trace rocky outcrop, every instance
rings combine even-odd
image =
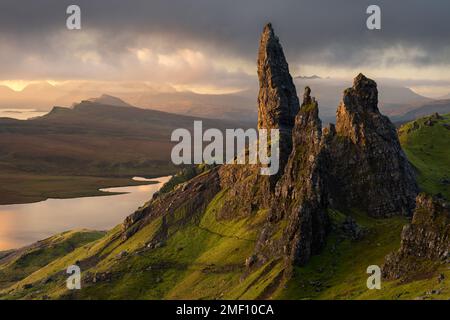
[[[389,279],[394,279],[414,277],[420,276],[422,263],[426,263],[426,272],[432,270],[431,265],[433,262],[438,264],[443,263],[450,264],[450,204],[442,199],[437,198],[421,193],[416,200],[416,208],[413,217],[412,222],[403,228],[401,239],[401,246],[398,251],[387,256],[384,265],[382,269],[384,278]]]
[[[219,171],[221,189],[225,191],[226,195],[223,200],[224,204],[219,210],[217,215],[219,219],[232,219],[242,217],[247,217],[254,213],[260,209],[269,207],[273,198],[273,193],[270,184],[270,177],[259,174],[260,167],[257,165],[223,165]]]
[[[333,198],[336,204],[346,207],[354,207],[362,209],[372,216],[377,217],[385,217],[397,214],[411,215],[418,190],[413,170],[401,148],[395,127],[388,118],[380,113],[378,107],[378,94],[376,82],[367,78],[360,73],[354,80],[353,87],[345,90],[342,102],[338,108],[335,136],[329,148],[333,162],[331,170],[336,184],[332,188],[337,191]]]
[[[280,129],[279,168],[278,174],[270,177],[259,175],[259,165],[224,165],[219,171],[222,189],[228,189],[227,196],[224,200],[224,205],[218,214],[219,218],[231,218],[247,216],[262,208],[270,207],[276,183],[283,173],[288,158],[292,149],[292,131],[299,108],[299,103],[294,83],[290,74],[288,65],[278,38],[275,34],[271,24],[267,24],[264,28],[260,41],[257,63],[259,83],[258,110],[258,129]]]
[[[349,208],[358,208],[374,217],[385,217],[397,214],[411,215],[418,190],[413,171],[402,150],[394,127],[388,118],[380,114],[378,107],[378,95],[376,83],[361,74],[355,78],[353,87],[346,90],[342,102],[337,111],[337,123],[322,130],[321,122],[318,116],[318,104],[311,95],[311,89],[306,86],[301,107],[296,119],[295,126],[292,134],[293,148],[283,175],[277,183],[268,221],[261,234],[256,251],[262,261],[266,261],[271,257],[283,256],[297,264],[305,264],[313,254],[318,253],[325,243],[328,226],[327,209],[338,209],[344,212]],[[351,235],[358,240],[363,233],[359,231]]]
[[[326,211],[327,206],[326,173],[323,156],[321,149],[321,139],[322,133],[321,122],[318,116],[318,104],[310,95],[311,91],[309,87],[305,88],[304,100],[296,119],[293,134],[293,149],[286,166],[285,172],[276,187],[276,195],[269,216],[268,222],[264,228],[257,245],[257,251],[263,262],[274,257],[283,256],[288,264],[292,261],[297,264],[305,264],[312,254],[318,253],[325,243],[328,224],[328,219]]]
[[[288,63],[285,58],[283,50],[276,35],[270,23],[265,26],[260,40],[257,64],[258,68],[259,87],[258,104],[258,128],[269,129],[280,129],[280,171],[282,174],[285,163],[290,154],[292,146],[292,131],[299,108],[299,102],[294,83],[289,71]]]

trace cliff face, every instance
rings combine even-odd
[[[412,222],[404,227],[401,238],[401,246],[398,251],[387,256],[383,269],[383,276],[387,279],[392,279],[407,278],[415,276],[422,271],[421,266],[422,263],[428,263],[426,272],[430,272],[430,263],[450,263],[450,204],[441,199],[431,197],[425,194],[420,194],[417,198]]]

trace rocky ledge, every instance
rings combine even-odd
[[[444,263],[450,263],[450,204],[442,199],[421,193],[416,200],[416,207],[413,217],[412,222],[404,227],[401,237],[401,245],[398,251],[390,254],[386,257],[384,265],[382,269],[384,278],[389,280],[401,278],[405,280],[416,277],[424,277],[437,266]]]

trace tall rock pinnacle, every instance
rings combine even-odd
[[[299,102],[294,84],[281,46],[278,38],[274,33],[271,24],[267,24],[264,28],[260,41],[257,63],[260,89],[258,99],[258,129],[280,129],[279,152],[279,169],[277,174],[270,176],[261,176],[259,173],[260,165],[241,166],[225,165],[219,171],[222,187],[227,188],[232,196],[224,200],[224,204],[218,213],[220,217],[247,216],[251,215],[256,208],[269,208],[277,182],[282,175],[292,149],[292,132],[295,122],[295,117],[299,109]]]
[[[278,38],[275,34],[270,22],[264,28],[260,41],[257,64],[258,64],[259,89],[258,104],[258,128],[271,129],[280,129],[280,170],[282,170],[292,148],[292,140],[291,133],[295,123],[295,117],[299,109],[299,101],[297,96],[296,89],[289,71],[288,65]]]

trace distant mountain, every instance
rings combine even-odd
[[[107,105],[123,107],[134,107],[121,99],[110,95],[104,94],[97,98],[92,98],[87,101],[103,105]]]
[[[198,117],[223,119],[241,121],[256,121],[257,115],[255,107],[258,87],[250,83],[248,89],[236,93],[224,94],[203,94],[187,91],[178,91],[171,87],[155,87],[142,83],[118,83],[72,82],[55,85],[46,82],[30,84],[21,91],[16,92],[6,87],[0,87],[0,108],[15,108],[36,109],[42,111],[50,111],[52,105],[72,105],[74,101],[81,101],[89,97],[98,97],[89,100],[106,105],[127,106],[132,105],[144,108]],[[310,86],[319,103],[322,121],[329,122],[335,122],[335,110],[340,101],[342,91],[349,86],[351,82],[342,79],[322,78],[316,75],[295,77],[294,82],[298,89]],[[397,83],[388,80],[384,81],[378,81],[379,87],[380,110],[385,114],[391,116],[401,115],[413,109],[419,105],[433,100],[419,95],[408,88],[404,87]]]
[[[56,94],[57,94],[57,90],[56,90],[55,86],[54,86],[47,82],[41,82],[37,83],[33,83],[28,85],[21,91],[18,92],[23,95],[30,94],[40,94],[43,92],[52,92]]]
[[[105,105],[90,101],[84,101],[71,108],[55,107],[47,115],[31,120],[23,121],[8,119],[0,119],[0,170],[19,171],[60,175],[129,176],[161,176],[176,171],[170,160],[170,154],[173,144],[170,140],[171,132],[179,127],[192,130],[194,120],[202,120],[205,128],[217,128],[223,130],[227,128],[247,128],[253,125],[252,123],[237,122],[191,117],[152,110],[142,109],[130,106],[119,106]],[[100,100],[117,102],[121,101],[110,97],[104,97]]]
[[[434,113],[445,114],[450,113],[450,99],[446,100],[438,100],[429,102],[411,107],[412,110],[408,111],[401,115],[393,116],[391,120],[398,123],[402,123],[410,121],[426,116],[430,115]]]
[[[118,83],[120,84],[82,82],[78,83],[63,83],[54,86],[46,82],[30,84],[21,91],[16,92],[5,86],[0,86],[0,108],[18,108],[35,109],[43,111],[50,111],[52,105],[71,105],[76,101],[81,101],[89,97],[97,97],[89,100],[103,104],[119,106],[128,106],[132,105],[144,108],[199,117],[238,120],[256,121],[254,92],[243,91],[236,94],[201,94],[188,91],[178,91],[170,87],[160,87],[154,88],[142,83]]]
[[[5,86],[0,86],[0,108],[34,109],[42,111],[48,111],[50,107],[55,104],[55,103],[63,93],[57,88],[46,82],[40,82],[38,83],[33,83],[27,86],[21,91],[15,91]]]
[[[311,75],[313,76],[298,76],[294,78],[297,79],[303,79],[307,80],[318,79],[322,79],[322,77],[315,75]]]
[[[3,98],[6,94],[6,96],[14,95],[15,91],[6,86],[1,86],[0,84],[0,94]]]
[[[438,100],[449,100],[450,98],[450,92],[449,94],[439,97]]]
[[[257,112],[255,111],[256,99],[254,98],[255,92],[249,90],[234,94],[200,94],[192,92],[167,92],[157,93],[153,92],[143,93],[123,93],[120,97],[134,105],[141,107],[191,116],[242,121],[256,121],[257,117]]]

